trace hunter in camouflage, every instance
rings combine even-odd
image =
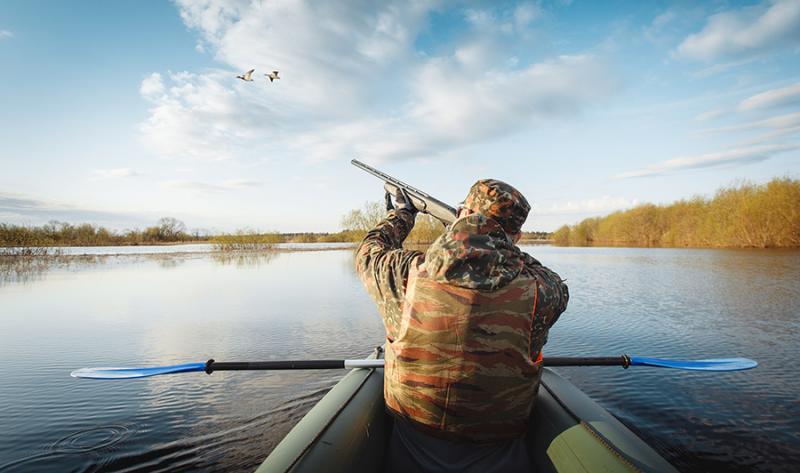
[[[561,278],[515,245],[531,206],[520,192],[502,181],[486,179],[472,186],[457,220],[424,252],[402,249],[402,243],[413,227],[416,211],[407,205],[393,211],[365,237],[358,250],[356,261],[357,271],[368,292],[378,306],[387,333],[384,395],[387,407],[396,417],[425,433],[447,440],[474,443],[501,442],[523,436],[539,385],[542,348],[546,342],[549,329],[565,309],[568,301],[568,290]]]

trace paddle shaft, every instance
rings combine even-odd
[[[205,372],[209,374],[215,371],[238,371],[261,370],[300,370],[323,369],[339,369],[365,367],[366,368],[382,366],[383,360],[299,360],[252,362],[217,362],[212,359],[205,364]],[[625,368],[631,365],[630,358],[626,355],[614,357],[555,357],[543,359],[543,365],[548,366],[621,366]]]
[[[550,357],[542,359],[545,366],[621,366],[624,368],[631,366],[631,358],[627,355],[620,355],[622,356],[610,357]]]
[[[254,362],[217,362],[212,359],[206,362],[205,372],[210,373],[214,371],[236,371],[259,370],[297,370],[320,369],[345,369],[345,360],[298,360],[276,361]]]

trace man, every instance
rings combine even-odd
[[[367,235],[357,251],[356,268],[362,281],[377,304],[386,330],[384,395],[387,409],[396,419],[387,457],[387,471],[408,472],[487,472],[532,471],[523,438],[539,385],[542,348],[546,342],[548,331],[568,304],[568,289],[559,276],[516,246],[531,206],[517,189],[499,180],[479,180],[471,188],[457,218],[425,252],[406,250],[401,245],[413,227],[417,210],[403,191],[395,196],[396,208]]]

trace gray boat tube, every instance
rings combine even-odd
[[[275,448],[256,471],[260,473],[308,472],[377,472],[382,470],[385,450],[391,428],[391,419],[385,414],[383,396],[383,368],[359,368],[349,372],[312,408]],[[378,347],[368,359],[382,358],[382,348]]]
[[[383,397],[383,368],[356,368],[345,375],[300,421],[275,448],[258,469],[256,473],[342,472],[381,472],[392,425],[392,418],[386,414]],[[663,472],[676,473],[676,469],[620,421],[552,369],[544,367],[541,386],[531,419],[526,443],[537,472]],[[382,358],[382,351],[375,351],[370,359]]]

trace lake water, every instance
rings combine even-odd
[[[130,381],[94,381],[69,378],[70,370],[88,366],[159,365],[215,359],[219,361],[363,357],[383,341],[382,324],[352,269],[353,257],[350,249],[234,256],[197,252],[164,255],[78,256],[37,260],[0,260],[0,472],[73,471],[252,471],[301,417],[344,373],[335,371],[185,374]],[[800,251],[568,248],[538,246],[525,249],[568,280],[572,297],[569,307],[552,331],[544,354],[554,356],[627,354],[679,358],[742,356],[760,361],[757,370],[731,373],[698,373],[664,369],[596,367],[564,368],[559,371],[618,417],[684,471],[797,471],[800,459]]]

